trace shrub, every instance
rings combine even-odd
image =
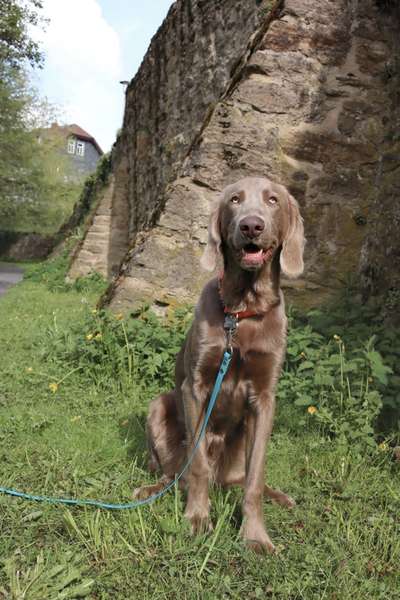
[[[191,314],[187,309],[172,312],[167,320],[162,320],[145,307],[133,316],[114,315],[109,311],[94,309],[88,312],[84,321],[80,323],[71,331],[61,332],[53,331],[49,332],[50,339],[45,343],[47,357],[51,360],[56,360],[73,369],[78,369],[83,373],[85,378],[107,390],[120,392],[133,397],[132,390],[136,389],[139,404],[143,411],[147,410],[148,400],[160,391],[169,389],[173,386],[175,357],[182,344]]]
[[[278,422],[294,431],[316,423],[327,435],[335,435],[343,445],[351,446],[359,450],[375,446],[375,432],[379,430],[389,435],[397,429],[396,422],[400,417],[398,361],[400,354],[399,337],[395,330],[387,328],[379,315],[370,308],[345,297],[323,310],[313,310],[304,315],[294,313],[290,314],[287,355],[278,390],[278,397],[281,410],[278,414]]]
[[[293,356],[293,351],[297,351],[297,338],[302,337],[296,329],[292,335],[296,340],[289,344],[288,363],[292,363],[283,373],[280,386],[281,395],[290,384],[290,392],[294,400],[294,404],[307,410],[307,416],[300,419],[298,424],[304,426],[310,418],[315,420],[327,434],[334,434],[342,446],[351,446],[358,451],[375,446],[374,425],[382,407],[382,397],[375,383],[387,384],[387,375],[392,370],[384,365],[380,354],[373,349],[373,338],[371,338],[365,347],[358,349],[348,356],[342,339],[336,334],[332,343],[315,334],[313,339],[321,341],[319,346],[306,345],[306,350],[297,355],[300,360]]]

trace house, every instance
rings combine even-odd
[[[67,152],[72,161],[77,172],[83,176],[85,176],[93,172],[96,168],[97,163],[103,154],[103,152],[96,140],[96,139],[79,126],[75,124],[62,127],[65,132],[67,140]]]
[[[94,172],[98,161],[104,153],[95,138],[78,125],[76,124],[61,126],[54,122],[49,129],[41,131],[40,138],[58,138],[61,142],[61,148],[57,151],[61,151],[63,155],[65,154],[70,164],[72,178],[77,180],[82,179]]]

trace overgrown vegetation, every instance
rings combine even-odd
[[[69,218],[82,190],[83,183],[73,177],[70,164],[64,150],[66,141],[64,137],[53,132],[47,128],[41,130],[29,128],[26,133],[25,148],[29,155],[14,155],[14,161],[17,157],[16,169],[24,172],[22,179],[17,171],[13,176],[18,187],[18,191],[10,181],[8,175],[3,184],[0,201],[1,231],[28,233],[32,232],[44,235],[54,235]],[[27,175],[26,184],[22,189],[21,185]]]
[[[397,442],[394,412],[397,408],[399,337],[376,316],[347,297],[328,311],[312,311],[306,315],[291,314],[287,359],[279,388],[278,413],[267,466],[268,481],[295,496],[298,506],[292,511],[265,504],[267,527],[278,549],[277,556],[255,556],[244,548],[239,535],[241,490],[212,491],[213,533],[192,539],[183,518],[183,494],[177,491],[147,509],[116,513],[33,504],[0,495],[1,548],[0,553],[0,597],[36,600],[87,597],[94,599],[159,598],[238,598],[376,600],[399,597],[400,527],[399,463],[394,461],[391,448]],[[67,285],[63,280],[68,257],[64,256],[30,269],[25,281],[0,300],[0,341],[3,351],[0,381],[0,485],[38,493],[129,502],[133,487],[152,478],[147,471],[144,424],[149,400],[172,383],[174,357],[190,321],[191,311],[172,313],[162,322],[146,309],[133,316],[114,315],[95,306],[105,283],[97,275]],[[382,406],[386,417],[376,420]]]
[[[2,231],[31,232],[46,234],[54,234],[70,214],[79,194],[81,184],[72,178],[69,163],[62,151],[66,142],[57,135],[44,135],[51,123],[59,119],[60,111],[45,99],[40,98],[29,77],[30,69],[42,67],[43,58],[39,46],[31,37],[32,28],[45,24],[39,13],[43,4],[38,0],[0,0],[0,218]]]
[[[324,310],[311,310],[304,316],[293,316],[290,323],[286,363],[280,383],[280,394],[282,399],[293,399],[296,406],[307,408],[325,432],[337,436],[338,442],[360,452],[374,446],[376,435],[397,431],[400,427],[400,347],[397,329],[387,327],[381,315],[376,311],[353,300],[350,294]],[[295,420],[295,428],[306,423],[304,419]]]
[[[75,239],[72,235],[65,243],[61,252],[55,257],[45,262],[30,265],[27,269],[24,276],[25,281],[41,284],[51,292],[62,292],[75,291],[84,293],[90,291],[92,295],[100,296],[108,285],[102,276],[94,272],[88,276],[83,278],[79,278],[72,282],[66,279],[66,275],[69,267],[70,259],[70,252],[75,243]]]
[[[96,201],[101,190],[107,183],[111,171],[112,161],[112,152],[103,155],[97,164],[96,171],[85,179],[78,199],[74,206],[72,213],[69,218],[64,223],[58,232],[58,237],[62,239],[67,234],[74,230],[79,226],[83,225],[86,219],[96,207]]]

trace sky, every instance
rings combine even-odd
[[[118,82],[132,79],[137,70],[153,36],[161,24],[173,2],[169,0],[44,0],[41,14],[50,21],[33,35],[40,41],[45,60],[43,69],[35,73],[34,80],[42,96],[46,97],[50,102],[60,106],[64,123],[75,123],[92,134],[105,152],[110,149],[122,124],[126,88]]]

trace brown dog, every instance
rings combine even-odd
[[[212,481],[223,486],[240,485],[244,487],[242,535],[248,545],[257,550],[274,548],[264,526],[262,499],[265,494],[280,504],[291,508],[295,502],[283,493],[264,485],[264,469],[266,445],[271,433],[275,403],[274,393],[284,356],[287,324],[282,293],[279,286],[280,271],[291,278],[302,274],[304,240],[303,225],[297,204],[284,187],[263,178],[245,178],[224,189],[221,199],[211,217],[208,242],[202,260],[203,267],[213,271],[219,254],[223,256],[224,272],[222,279],[214,278],[204,288],[196,309],[194,321],[176,361],[176,386],[173,391],[161,395],[151,403],[147,424],[151,470],[162,470],[163,476],[157,484],[140,488],[135,493],[136,497],[144,498],[158,491],[180,471],[196,439],[227,342],[223,324],[227,312],[237,318],[237,328],[233,337],[233,358],[219,395],[204,438],[183,481],[188,493],[185,515],[190,521],[193,532],[210,529],[208,484]]]

